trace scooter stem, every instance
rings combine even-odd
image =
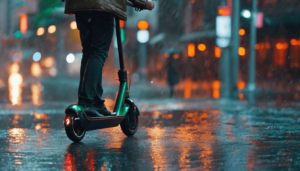
[[[119,58],[120,66],[120,70],[125,70],[124,63],[123,55],[123,51],[121,39],[121,35],[120,26],[119,19],[116,17],[115,16],[116,28],[117,41],[118,47]]]

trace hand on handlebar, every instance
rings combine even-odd
[[[155,6],[153,1],[152,0],[148,0],[147,7],[148,10],[150,10],[154,9],[154,5]]]

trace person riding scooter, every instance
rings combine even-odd
[[[151,10],[154,8],[154,4],[152,0],[101,0],[66,0],[65,10],[65,14],[70,14],[75,15],[78,30],[80,31],[80,38],[83,49],[82,51],[83,55],[81,63],[80,74],[80,82],[78,92],[78,104],[84,108],[88,116],[93,117],[110,116],[112,114],[106,107],[102,98],[103,91],[102,84],[102,69],[107,57],[113,34],[114,26],[114,16],[126,21],[127,17],[126,11],[127,5],[133,6],[137,9],[147,9]]]

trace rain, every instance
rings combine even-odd
[[[0,0],[0,170],[299,170],[300,116],[300,19],[299,15],[300,1],[296,0],[114,0],[108,1],[86,0]]]

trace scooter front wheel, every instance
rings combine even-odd
[[[137,132],[139,124],[139,120],[138,118],[139,114],[139,110],[138,109],[135,105],[131,105],[129,110],[124,119],[121,123],[120,125],[123,133],[128,136],[132,136]]]
[[[71,141],[78,142],[82,140],[84,138],[85,134],[86,131],[80,126],[80,122],[78,117],[77,117],[73,114],[69,115],[66,115],[64,122],[65,130],[68,137]]]

